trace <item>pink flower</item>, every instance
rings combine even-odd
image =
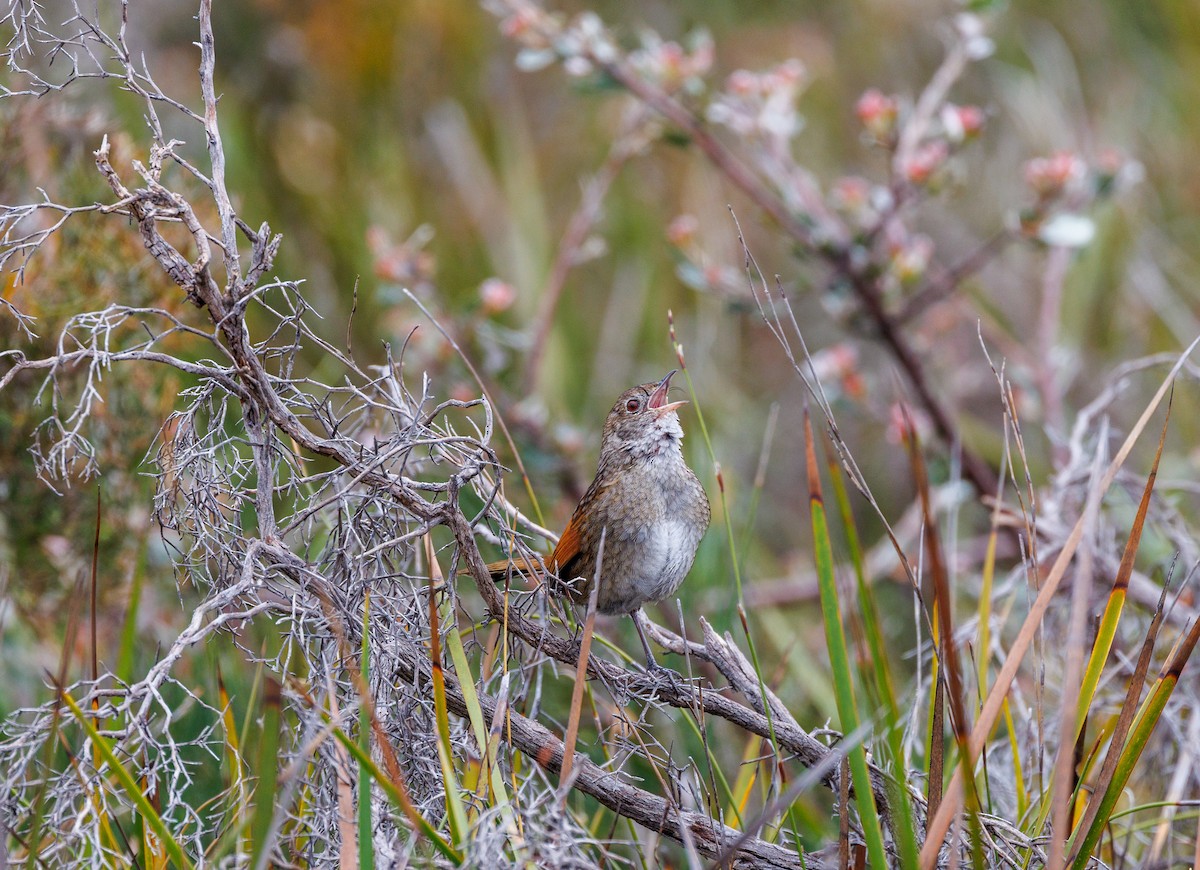
[[[903,284],[910,284],[920,278],[925,272],[931,260],[934,247],[931,239],[924,235],[916,235],[905,244],[899,245],[891,252],[892,258],[889,269],[891,273]]]
[[[683,247],[692,242],[700,225],[694,215],[684,214],[676,217],[671,221],[667,229],[667,237],[669,242],[676,247]]]
[[[642,74],[670,92],[681,90],[688,92],[698,92],[703,90],[703,76],[711,66],[713,56],[712,39],[703,33],[698,33],[691,38],[693,48],[690,52],[678,43],[673,41],[663,42],[655,36],[643,38],[643,47],[630,55],[631,62]]]
[[[537,23],[538,15],[535,9],[526,7],[518,10],[511,15],[503,19],[500,26],[502,34],[507,37],[520,39],[534,29]]]
[[[898,112],[898,105],[894,98],[886,95],[877,89],[873,88],[863,93],[857,102],[855,109],[857,117],[871,136],[880,141],[887,141],[893,135]]]
[[[705,74],[711,69],[715,56],[715,46],[711,35],[706,31],[699,31],[691,39],[692,47],[688,66],[690,75],[701,76]]]
[[[756,74],[740,68],[729,75],[726,84],[726,89],[729,93],[741,96],[751,95],[761,89],[759,78]]]
[[[921,144],[901,168],[908,182],[919,185],[927,183],[944,163],[949,155],[949,148],[944,140],[935,140]]]
[[[366,238],[373,257],[376,276],[389,282],[408,285],[421,283],[430,279],[435,272],[436,263],[433,253],[423,249],[432,237],[432,230],[427,226],[421,226],[406,240],[400,244],[393,243],[386,230],[378,226],[372,226],[367,231]]]
[[[806,80],[807,74],[806,68],[802,62],[794,57],[783,62],[773,69],[766,73],[764,86],[767,90],[788,89],[799,90]]]
[[[941,115],[942,126],[948,139],[956,144],[975,138],[981,131],[985,122],[984,112],[976,106],[959,106],[948,103],[943,109]]]
[[[512,285],[497,278],[493,277],[487,279],[481,284],[478,292],[484,312],[490,315],[504,311],[511,307],[515,301],[517,295],[516,290]]]
[[[1083,178],[1086,171],[1086,163],[1075,153],[1062,151],[1049,156],[1031,159],[1025,164],[1024,171],[1025,181],[1041,199],[1050,199],[1063,193],[1069,185]]]
[[[800,61],[792,59],[760,74],[738,69],[728,77],[725,90],[708,106],[707,117],[713,123],[723,125],[741,136],[759,136],[782,143],[794,136],[802,128],[802,119],[796,108],[797,99],[806,80],[806,69]]]
[[[857,349],[851,344],[842,342],[819,351],[812,356],[812,364],[818,380],[824,383],[835,381],[844,393],[853,398],[860,398],[865,391],[865,384],[859,368],[859,357]]]
[[[831,190],[831,197],[833,205],[840,210],[851,213],[859,211],[869,205],[871,190],[871,185],[866,179],[856,176],[846,176],[837,179],[834,183]]]
[[[967,137],[977,135],[982,129],[986,120],[983,110],[976,106],[962,106],[957,108],[958,118]]]

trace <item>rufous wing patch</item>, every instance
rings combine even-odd
[[[572,564],[579,558],[583,544],[583,538],[580,525],[575,514],[568,523],[561,536],[548,562],[548,568],[561,578],[569,579],[573,576],[570,572]]]

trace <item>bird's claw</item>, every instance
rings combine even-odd
[[[653,661],[646,666],[646,676],[656,683],[669,685],[673,689],[680,690],[686,686],[688,680],[676,671]]]

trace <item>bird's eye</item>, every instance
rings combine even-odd
[[[634,413],[640,410],[641,406],[641,401],[635,398],[627,401],[626,406],[625,405],[627,412]]]

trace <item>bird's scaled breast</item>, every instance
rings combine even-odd
[[[631,612],[645,604],[666,599],[679,588],[691,567],[700,541],[707,529],[710,511],[706,495],[698,480],[680,460],[678,472],[655,480],[653,474],[644,476],[640,483],[648,509],[643,515],[643,522],[627,527],[625,532],[611,540],[611,551],[606,548],[605,571],[608,581],[602,583],[598,609],[605,613]]]

